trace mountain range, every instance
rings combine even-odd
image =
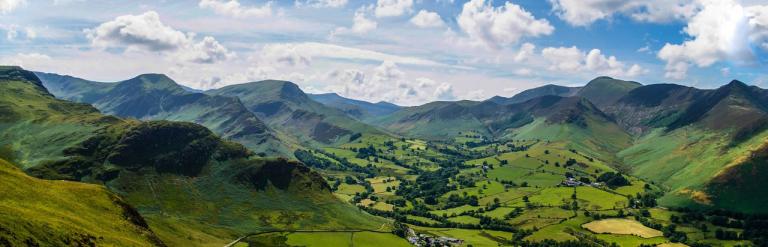
[[[644,84],[601,76],[580,87],[549,85],[527,90],[509,98],[497,96],[483,101],[439,101],[417,106],[404,107],[384,102],[372,103],[330,94],[307,94],[292,82],[272,80],[243,83],[206,91],[187,89],[163,74],[145,74],[120,82],[96,82],[74,77],[0,66],[0,88],[4,93],[0,100],[0,175],[62,189],[61,195],[45,202],[54,205],[67,198],[69,187],[84,186],[99,207],[67,202],[85,214],[124,215],[102,232],[59,225],[51,239],[30,239],[42,244],[72,241],[101,244],[132,245],[187,245],[203,242],[222,244],[248,233],[281,229],[386,229],[392,222],[359,210],[338,198],[360,198],[362,191],[339,195],[340,187],[350,187],[386,173],[385,181],[402,176],[429,173],[441,164],[451,164],[440,153],[471,157],[483,154],[473,146],[509,143],[545,142],[547,146],[569,150],[584,159],[607,165],[603,170],[615,170],[649,182],[663,191],[658,201],[661,206],[697,209],[718,209],[744,213],[767,213],[768,191],[762,190],[768,171],[765,163],[768,144],[768,91],[736,80],[714,89],[701,89],[673,84]],[[36,227],[13,228],[25,234],[0,234],[0,240],[26,241],[24,236],[35,236]],[[37,193],[17,187],[8,194]],[[127,239],[111,238],[93,239],[97,236],[128,235]],[[9,223],[8,215],[0,214],[0,228]],[[39,179],[72,181],[53,185]],[[383,141],[387,151],[372,146]],[[415,161],[407,158],[409,154],[419,156]],[[14,197],[20,204],[26,198]],[[463,146],[447,148],[457,142]],[[407,190],[403,182],[398,190]]]

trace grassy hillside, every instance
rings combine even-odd
[[[289,149],[279,138],[280,134],[273,131],[235,98],[218,96],[210,96],[205,94],[190,92],[166,76],[158,74],[151,74],[141,75],[126,81],[111,83],[102,83],[89,81],[69,76],[62,76],[54,74],[37,73],[46,87],[51,88],[51,92],[59,98],[92,104],[100,110],[105,113],[123,117],[130,117],[145,120],[168,120],[193,122],[205,126],[225,138],[236,141],[259,153],[267,155],[281,155],[286,156],[290,154]]]
[[[608,77],[599,77],[594,79],[581,88],[577,94],[579,96],[587,99],[599,107],[603,108],[614,103],[631,90],[642,86],[640,83],[615,79]]]
[[[272,127],[276,129],[281,129],[305,142],[327,144],[348,141],[348,137],[358,133],[381,133],[379,130],[348,116],[342,111],[326,106],[311,99],[293,83],[285,81],[266,80],[268,81],[253,82],[229,86],[206,92],[211,95],[218,95],[238,98],[249,110],[255,113]]]
[[[31,126],[42,123],[55,127],[68,126],[54,131],[62,140],[52,139],[63,145],[43,152],[31,148],[50,146],[51,132],[25,132],[26,141],[17,145],[18,140],[2,140],[12,144],[3,149],[3,156],[25,161],[24,167],[29,174],[42,178],[72,180],[103,184],[137,209],[162,241],[173,246],[184,246],[210,244],[220,246],[248,233],[279,229],[351,229],[374,230],[386,226],[387,220],[366,214],[334,197],[325,180],[300,163],[279,159],[260,159],[242,145],[223,140],[204,127],[191,123],[162,121],[152,122],[127,121],[101,115],[93,108],[56,99],[45,90],[34,75],[18,68],[5,70],[6,76],[0,82],[0,86],[18,93],[0,103],[9,118],[3,118],[3,124],[9,126]],[[13,128],[0,129],[0,136],[17,137]],[[31,140],[37,144],[27,144]]]
[[[143,218],[128,204],[102,186],[75,182],[59,181],[48,181],[30,177],[13,165],[0,158],[0,196],[0,245],[9,246],[165,246],[151,230]]]

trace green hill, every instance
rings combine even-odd
[[[0,158],[0,196],[0,245],[7,246],[155,246],[165,246],[151,230],[143,218],[122,199],[110,192],[102,186],[68,181],[49,181],[30,177],[13,165]]]
[[[37,73],[46,87],[59,98],[91,104],[105,113],[123,117],[129,117],[144,120],[162,120],[185,121],[197,123],[207,127],[223,137],[243,144],[254,151],[268,155],[290,155],[289,148],[278,138],[279,134],[273,131],[235,98],[218,96],[211,96],[201,93],[190,92],[166,76],[158,74],[151,74],[141,75],[129,80],[113,83],[102,83],[89,81],[69,76],[43,73]]]
[[[210,95],[218,95],[238,98],[250,111],[256,113],[258,117],[264,120],[273,128],[283,130],[305,142],[313,143],[328,144],[347,141],[349,137],[357,133],[365,133],[376,134],[382,132],[375,128],[350,117],[341,111],[324,105],[313,100],[308,96],[295,84],[285,81],[268,80],[228,86],[205,92]]]
[[[519,93],[513,96],[508,98],[497,96],[493,97],[488,100],[500,104],[508,104],[521,103],[538,97],[551,95],[564,97],[568,97],[575,96],[579,91],[582,87],[568,87],[556,85],[549,84],[543,86],[526,90]]]
[[[2,139],[2,158],[18,162],[30,174],[43,178],[82,181],[104,185],[138,210],[150,227],[164,243],[174,246],[183,246],[207,244],[222,245],[248,233],[271,230],[312,229],[380,229],[388,221],[361,212],[354,207],[337,199],[321,177],[300,163],[279,159],[258,159],[242,145],[223,140],[204,127],[191,123],[162,121],[156,122],[143,122],[106,117],[90,106],[57,99],[47,92],[35,75],[19,68],[3,67],[0,71],[0,91],[13,91],[0,97],[0,105],[5,117],[0,120],[0,135]]]
[[[578,91],[577,95],[585,98],[596,105],[601,108],[601,109],[614,103],[631,90],[643,86],[640,83],[615,79],[603,76],[593,79]]]

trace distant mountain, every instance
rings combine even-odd
[[[193,123],[162,121],[141,122],[105,116],[89,105],[68,102],[53,97],[34,74],[16,67],[0,67],[0,91],[14,93],[0,95],[0,158],[19,164],[29,174],[41,178],[78,181],[103,184],[138,210],[149,226],[165,244],[172,246],[187,246],[205,244],[224,245],[236,237],[266,229],[378,229],[386,221],[361,212],[354,207],[337,199],[323,178],[302,164],[282,159],[258,159],[242,145],[223,140],[204,127]],[[168,89],[167,85],[148,83],[162,77],[143,77],[126,85],[138,90],[136,84],[161,90]],[[85,214],[72,214],[73,220],[88,220]],[[82,200],[90,194],[83,194],[76,200]],[[8,224],[0,216],[0,225]],[[243,217],[243,212],[248,212],[248,217]]]
[[[227,86],[222,88],[205,92],[210,95],[224,96],[237,98],[251,111],[256,113],[258,117],[264,120],[273,128],[280,128],[305,141],[328,144],[330,143],[347,141],[349,136],[359,133],[383,133],[376,128],[351,117],[340,110],[324,105],[313,100],[295,84],[285,81],[268,80]]]
[[[145,74],[125,81],[114,83],[103,83],[89,81],[74,77],[45,73],[37,73],[47,88],[59,98],[92,104],[104,113],[111,114],[122,117],[130,117],[145,120],[161,120],[188,121],[204,125],[223,137],[242,143],[252,150],[269,155],[286,155],[290,154],[287,147],[278,138],[278,134],[274,132],[264,123],[252,113],[236,98],[219,96],[212,96],[201,93],[190,92],[166,76],[159,74]]]
[[[554,85],[549,84],[544,86],[526,90],[515,95],[509,98],[498,96],[493,97],[488,100],[500,104],[510,104],[521,103],[538,97],[551,95],[564,97],[568,97],[575,96],[582,87],[569,87]]]
[[[325,94],[310,94],[308,95],[311,99],[330,107],[340,110],[355,118],[363,120],[390,114],[400,109],[401,107],[392,103],[384,102],[372,103],[364,101],[345,98],[335,93],[327,93]]]

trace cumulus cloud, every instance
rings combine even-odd
[[[634,64],[628,68],[625,63],[620,61],[614,56],[605,56],[600,49],[593,49],[586,53],[574,46],[572,47],[550,47],[544,48],[541,52],[542,57],[550,64],[548,70],[566,72],[571,72],[584,71],[597,74],[621,77],[634,77],[649,72],[638,64]]]
[[[406,13],[411,13],[413,5],[413,0],[378,0],[376,5],[375,12],[375,17],[391,17],[400,16]]]
[[[235,55],[227,49],[212,37],[206,36],[199,42],[195,42],[195,33],[184,33],[162,23],[158,14],[152,10],[139,15],[130,15],[120,16],[111,21],[105,22],[94,28],[84,30],[86,36],[91,42],[92,46],[100,49],[113,48],[124,48],[128,51],[144,51],[169,53],[188,61],[199,63],[213,63],[225,60]]]
[[[256,17],[267,17],[272,15],[272,2],[268,2],[262,6],[244,7],[236,0],[223,1],[217,0],[201,0],[198,5],[201,8],[208,9],[212,9],[216,14],[223,15],[237,18]]]
[[[463,5],[463,9],[457,20],[460,28],[474,41],[494,49],[516,43],[523,37],[536,37],[550,34],[554,31],[554,27],[545,19],[537,19],[529,12],[518,5],[508,2],[506,2],[504,6],[494,7],[491,2],[486,3],[485,0],[471,0]]]
[[[421,28],[432,28],[441,27],[445,25],[442,19],[439,14],[425,10],[421,10],[414,17],[409,20],[414,25]]]
[[[19,7],[26,5],[27,1],[25,0],[0,0],[0,14],[5,14],[9,13]]]
[[[353,33],[354,34],[364,34],[374,30],[379,26],[377,22],[367,18],[364,9],[359,9],[361,10],[356,11],[353,18],[353,24],[351,28],[343,27],[337,27],[331,34],[331,38],[337,35]]]
[[[553,7],[553,11],[562,19],[568,23],[575,26],[586,26],[598,20],[610,18],[617,14],[624,14],[638,21],[659,23],[668,21],[686,19],[694,14],[699,7],[696,0],[636,0],[632,1],[628,0],[550,0]]]
[[[453,87],[447,83],[439,83],[429,78],[419,77],[413,78],[399,68],[396,63],[389,61],[385,61],[367,73],[360,70],[352,69],[338,70],[328,73],[326,80],[336,83],[336,86],[332,86],[329,91],[334,91],[347,97],[366,100],[374,102],[381,101],[385,101],[403,105],[415,105],[436,100],[455,100]]]
[[[519,63],[524,61],[530,57],[535,53],[535,48],[537,47],[533,44],[529,43],[524,43],[520,48],[514,58],[514,61]]]
[[[291,44],[268,44],[262,50],[259,59],[263,62],[269,64],[276,64],[284,66],[295,67],[308,66],[311,64],[312,54],[304,49],[301,45]]]
[[[702,0],[704,8],[690,19],[683,32],[692,38],[679,44],[667,44],[658,52],[658,57],[666,62],[665,77],[676,80],[686,79],[689,68],[693,65],[700,67],[708,67],[720,61],[726,60],[743,64],[749,64],[754,62],[755,56],[750,48],[752,44],[761,44],[768,36],[768,21],[765,17],[768,13],[768,8],[764,6],[745,7],[733,0]]]

